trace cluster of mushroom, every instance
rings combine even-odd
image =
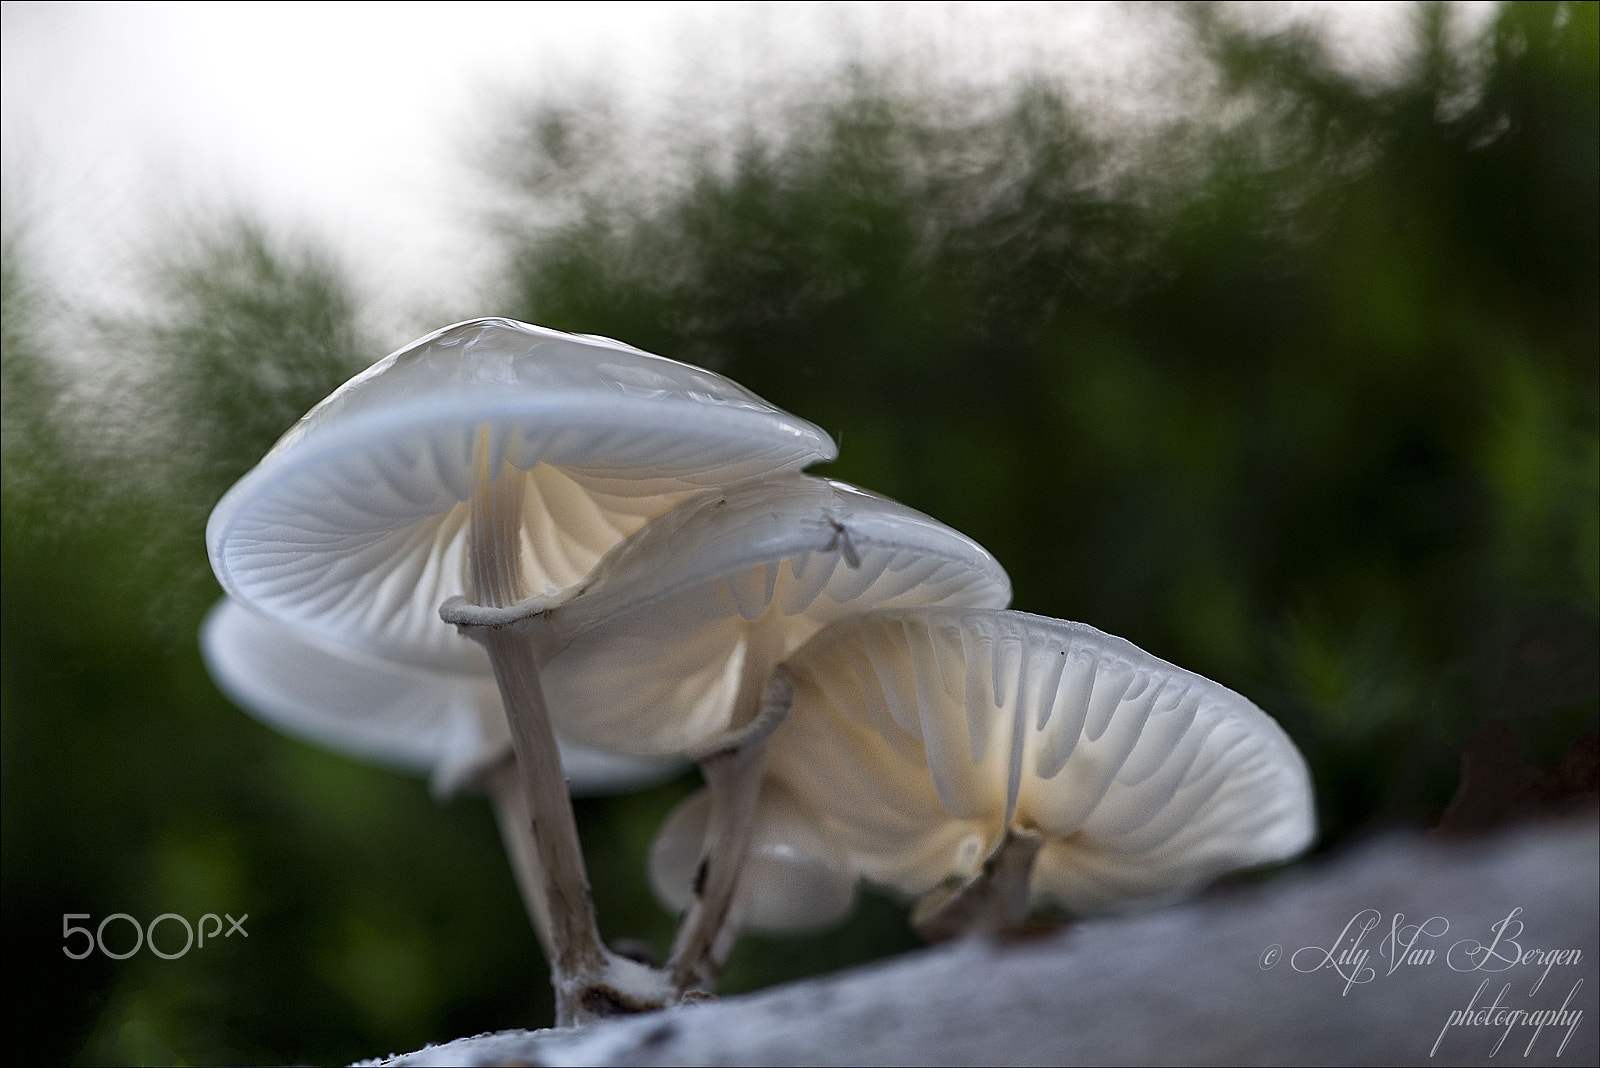
[[[347,751],[429,770],[440,793],[475,784],[490,790],[528,907],[550,958],[559,1025],[669,1004],[712,988],[740,927],[792,929],[828,924],[848,913],[859,876],[922,898],[913,917],[930,936],[1013,926],[1038,907],[1081,913],[1181,894],[1232,868],[1284,859],[1308,845],[1314,826],[1306,765],[1276,723],[1239,695],[1085,626],[1008,611],[1010,580],[986,549],[936,520],[873,493],[799,472],[837,454],[828,435],[717,375],[604,339],[486,318],[445,328],[387,357],[319,403],[218,503],[206,531],[211,562],[229,598],[208,618],[202,639],[212,671],[236,700],[283,728]],[[684,915],[666,967],[657,969],[612,953],[598,936],[568,793],[670,777],[685,761],[697,762],[708,786],[669,816],[650,852],[652,886]]]

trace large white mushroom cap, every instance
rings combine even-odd
[[[1288,858],[1309,846],[1315,831],[1311,786],[1305,760],[1275,721],[1239,694],[1083,624],[1009,611],[926,608],[884,612],[843,621],[821,632],[787,664],[796,686],[792,712],[770,741],[769,771],[820,816],[865,877],[910,894],[922,894],[948,881],[972,879],[1009,829],[1033,830],[1045,839],[1032,868],[1031,900],[1083,914],[1189,893],[1226,871]]]
[[[837,448],[819,428],[772,406],[724,377],[602,338],[567,334],[504,319],[480,319],[445,328],[392,354],[352,379],[307,413],[219,503],[208,522],[207,543],[214,570],[227,593],[255,609],[327,641],[360,645],[383,657],[476,672],[485,662],[483,651],[438,618],[444,600],[466,593],[469,502],[482,474],[521,477],[520,571],[529,596],[559,592],[577,584],[608,549],[652,518],[698,491],[834,458]]]
[[[1010,581],[994,557],[969,537],[905,505],[842,483],[789,474],[700,495],[643,528],[602,559],[581,595],[551,612],[541,679],[557,724],[572,738],[619,751],[655,756],[696,751],[748,723],[771,670],[830,621],[873,608],[928,604],[1001,607],[1011,600]]]
[[[349,648],[319,642],[224,598],[208,614],[201,631],[201,650],[214,681],[237,706],[284,733],[343,754],[431,776],[435,792],[443,796],[477,783],[496,764],[511,757],[511,739],[496,683],[488,669],[475,675],[440,672],[381,660]],[[560,739],[560,757],[570,790],[579,796],[621,792],[662,782],[682,769],[679,762],[625,756]]]

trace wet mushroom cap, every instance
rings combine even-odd
[[[769,772],[819,815],[865,877],[909,894],[922,894],[945,882],[973,878],[1010,827],[1043,835],[1030,884],[1032,901],[1082,915],[1180,896],[1231,870],[1286,859],[1306,849],[1316,830],[1306,762],[1275,721],[1239,694],[1086,625],[1010,611],[925,608],[875,613],[837,623],[820,633],[786,664],[796,686],[792,711],[770,741]]]
[[[551,612],[541,677],[556,721],[570,737],[618,751],[654,756],[688,752],[742,726],[753,709],[739,704],[758,694],[772,668],[835,619],[875,608],[931,604],[1001,607],[1011,599],[1010,581],[994,557],[969,537],[905,505],[843,483],[800,475],[782,475],[698,495],[621,543],[597,565],[581,596]]]
[[[754,824],[749,847],[741,872],[734,906],[740,928],[766,933],[787,934],[822,930],[844,920],[854,907],[856,877],[846,852],[786,787],[770,778],[764,781],[752,818]],[[687,909],[711,809],[710,791],[703,789],[690,795],[670,812],[651,843],[649,858],[650,885],[658,901],[672,913]]]
[[[225,599],[212,608],[201,627],[201,652],[214,681],[237,706],[274,728],[299,739],[353,757],[432,776],[435,793],[445,797],[480,781],[493,765],[510,757],[511,741],[498,690],[488,669],[476,675],[434,671],[385,661],[354,650],[317,641]],[[681,771],[682,763],[626,756],[562,740],[558,744],[570,791],[579,796],[617,793],[660,783]]]
[[[469,503],[482,479],[522,478],[518,553],[527,596],[554,593],[574,586],[612,545],[694,492],[834,458],[837,449],[820,428],[781,411],[721,376],[602,338],[567,334],[504,319],[482,319],[450,326],[403,348],[346,383],[305,415],[219,503],[207,524],[207,544],[214,569],[226,592],[257,610],[333,643],[360,645],[381,656],[448,669],[478,670],[485,655],[437,617],[444,600],[467,593]]]

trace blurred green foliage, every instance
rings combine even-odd
[[[1520,4],[1500,10],[1482,72],[1448,44],[1444,8],[1419,8],[1416,57],[1392,84],[1366,85],[1331,70],[1309,38],[1243,33],[1206,6],[1188,13],[1215,83],[1215,115],[1134,139],[1106,135],[1046,83],[960,106],[907,91],[882,72],[855,70],[796,98],[778,123],[690,153],[659,181],[628,182],[629,144],[604,106],[535,107],[503,134],[498,166],[528,207],[498,228],[514,267],[485,312],[612,337],[721,371],[836,434],[843,453],[828,473],[895,496],[975,536],[1011,570],[1019,608],[1089,622],[1246,693],[1281,720],[1312,762],[1327,849],[1376,824],[1432,825],[1456,786],[1461,746],[1493,716],[1511,718],[1529,761],[1547,765],[1596,718],[1600,601],[1600,183],[1596,5]],[[422,784],[275,736],[226,704],[204,675],[194,637],[216,590],[204,563],[203,519],[219,495],[315,400],[380,353],[363,329],[352,279],[329,255],[233,219],[175,236],[153,265],[145,310],[92,321],[59,304],[30,268],[26,235],[8,227],[4,242],[3,810],[8,1052],[52,1063],[341,1061],[551,1017],[543,970],[485,806],[470,799],[435,806]],[[579,817],[605,934],[667,941],[672,924],[646,894],[641,858],[655,825],[693,783],[684,780],[637,796],[581,803]],[[249,913],[249,940],[224,939],[176,960],[63,956],[61,915]],[[741,945],[725,986],[737,990],[911,946],[900,906],[871,895],[846,929],[810,940]]]

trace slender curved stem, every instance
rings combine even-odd
[[[545,876],[538,863],[530,832],[531,820],[525,791],[514,755],[508,755],[490,769],[487,778],[490,799],[504,846],[511,861],[514,877],[530,919],[547,960],[552,957],[549,910],[544,895]]]
[[[758,714],[725,747],[700,757],[700,767],[710,790],[711,807],[689,908],[681,921],[667,966],[674,986],[681,993],[712,990],[736,938],[732,905],[753,831],[754,813],[764,769],[769,737],[786,716],[793,699],[793,681],[781,664],[773,670],[763,689]]]
[[[533,654],[526,637],[504,628],[486,628],[474,636],[487,647],[508,710],[517,710],[509,718],[513,744],[528,806],[530,831],[539,865],[545,876],[545,899],[549,910],[552,965],[560,978],[602,970],[606,959],[595,922],[576,825]]]
[[[487,650],[505,708],[526,806],[524,830],[532,846],[528,867],[538,874],[547,924],[544,931],[556,998],[557,1026],[573,1025],[600,1016],[658,1007],[664,1002],[645,976],[642,990],[624,990],[617,962],[601,943],[570,800],[530,638],[512,626],[457,622],[461,629]],[[524,479],[519,471],[490,459],[487,429],[480,434],[478,482],[471,500],[468,539],[469,598],[480,606],[501,610],[524,599],[521,559]]]

